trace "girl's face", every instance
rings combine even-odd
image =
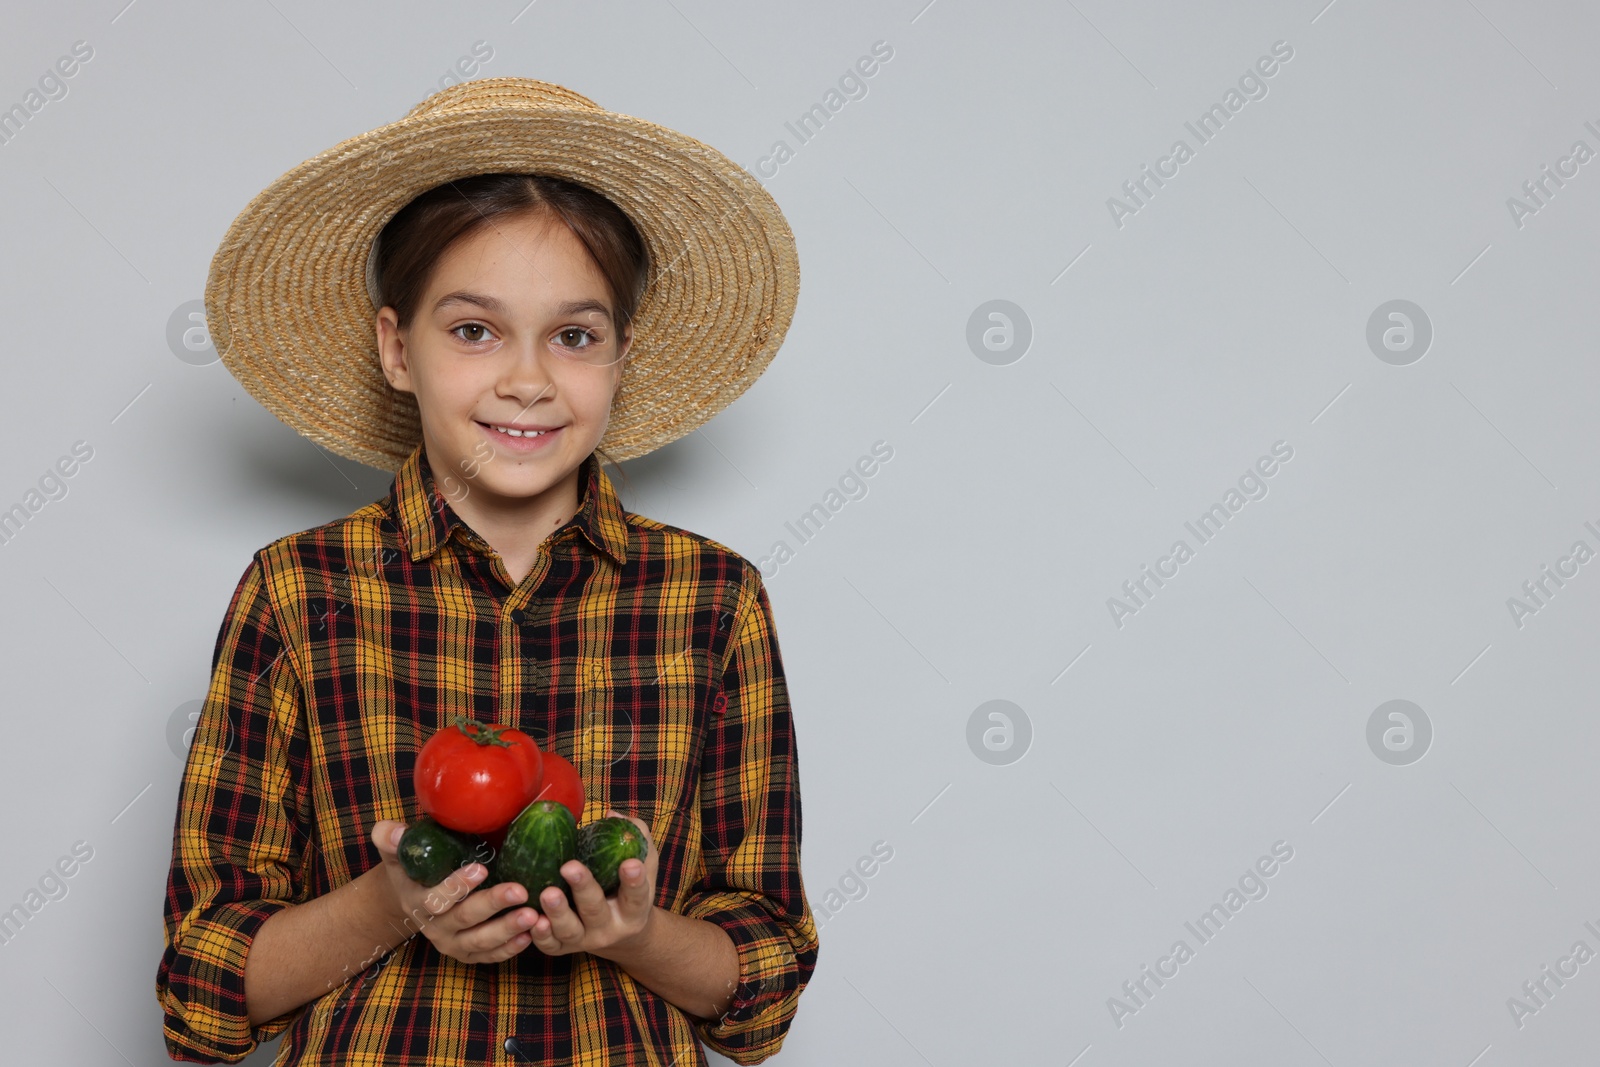
[[[427,457],[440,490],[464,517],[545,501],[554,509],[577,507],[577,468],[604,436],[631,336],[619,336],[610,317],[610,289],[583,244],[558,218],[542,215],[501,217],[457,242],[438,261],[408,327],[400,329],[392,306],[379,310],[377,328],[381,361],[390,384],[417,397]],[[511,437],[498,428],[551,431],[541,436]],[[557,525],[571,515],[554,516]]]

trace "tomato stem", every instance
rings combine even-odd
[[[496,745],[502,747],[511,747],[514,743],[499,736],[510,727],[493,724],[485,724],[469,718],[464,713],[458,712],[452,717],[452,723],[466,736],[481,746]]]

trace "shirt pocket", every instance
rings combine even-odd
[[[586,786],[591,807],[586,808],[584,822],[601,817],[612,807],[645,820],[652,827],[652,838],[660,842],[674,813],[693,798],[708,717],[718,694],[708,649],[692,644],[669,655],[633,658],[619,663],[596,660],[584,665],[575,713],[574,762]]]

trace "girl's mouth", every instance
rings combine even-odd
[[[548,447],[554,437],[560,433],[563,427],[557,427],[543,432],[523,431],[514,431],[507,427],[503,428],[495,425],[478,422],[477,424],[498,446],[513,452],[524,453],[536,451]]]

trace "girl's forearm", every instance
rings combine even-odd
[[[246,1009],[252,1026],[267,1022],[345,983],[421,928],[400,914],[381,865],[320,897],[275,913],[258,929],[245,962]],[[640,940],[602,953],[625,970],[637,981],[693,1016],[712,1019],[728,1010],[739,978],[738,954],[730,937],[719,925],[655,907]]]
[[[418,927],[398,913],[386,871],[380,865],[322,896],[275,913],[258,928],[245,962],[245,999],[251,1026],[259,1026],[341,985],[407,939]]]
[[[655,906],[639,941],[599,953],[614,961],[640,983],[693,1016],[712,1020],[728,1010],[740,975],[736,946],[725,930],[708,920],[692,918]]]

